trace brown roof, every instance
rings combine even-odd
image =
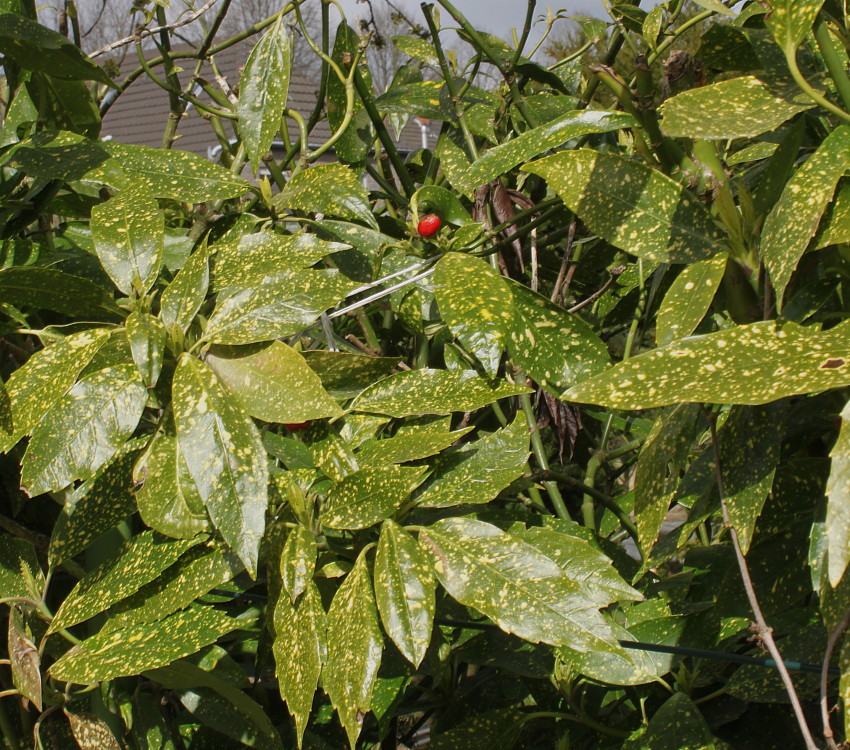
[[[126,143],[159,147],[169,116],[169,94],[144,74],[129,86],[118,98],[103,118],[102,137]],[[178,126],[175,147],[209,157],[218,141],[209,122],[199,115],[198,110],[190,104]],[[286,106],[296,111],[306,119],[312,112],[318,92],[318,82],[293,69]],[[232,87],[237,87],[241,69],[254,44],[250,40],[220,52],[216,57],[220,72]],[[422,146],[421,128],[411,119],[397,143],[402,150],[413,151]],[[311,133],[310,146],[321,144],[328,138],[330,133],[326,119],[322,119]],[[185,69],[178,74],[185,87],[196,64],[193,59],[178,59],[174,62]],[[201,75],[214,86],[215,78],[209,64],[205,63]],[[436,122],[429,127],[429,147],[434,148],[437,133]],[[133,70],[136,59],[131,53],[125,62],[124,70]],[[298,132],[294,122],[287,118],[291,138],[297,138]],[[222,120],[228,135],[234,134],[232,121]],[[200,94],[199,99],[210,101],[205,94]],[[160,67],[156,73],[165,77]]]

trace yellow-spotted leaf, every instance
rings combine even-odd
[[[241,74],[239,84],[239,98],[236,106],[238,130],[255,173],[263,157],[269,150],[276,134],[279,130],[288,92],[292,61],[292,46],[289,28],[281,15],[268,31],[263,35],[250,54]]]
[[[290,210],[302,213],[314,213],[318,212],[345,219],[360,220],[377,231],[378,225],[372,213],[368,198],[368,191],[360,182],[355,172],[342,164],[315,165],[295,175],[274,199],[274,205],[281,210]]]
[[[762,404],[792,395],[817,392],[850,384],[850,347],[847,324],[842,324],[825,332],[791,323],[779,324],[775,321],[765,321],[701,336],[694,336],[626,360],[597,376],[570,388],[560,397],[565,400],[623,409],[644,409],[686,401],[728,404]]]
[[[430,560],[413,537],[392,520],[385,520],[382,526],[375,561],[375,590],[377,605],[385,630],[404,656],[416,667],[420,664],[430,643],[435,609],[435,580]]]
[[[357,460],[363,466],[382,466],[393,463],[401,463],[414,460],[423,459],[436,454],[453,444],[473,428],[465,428],[450,432],[425,432],[421,430],[417,430],[384,439],[373,439],[366,442],[360,447],[357,453]]]
[[[305,361],[302,355],[282,342],[276,341],[264,346],[234,347],[217,346],[211,348],[205,359],[206,363],[233,394],[249,414],[266,422],[279,423],[296,423],[341,416],[343,411],[324,389],[320,379]]]
[[[75,334],[54,343],[32,355],[23,366],[12,373],[5,385],[11,417],[4,420],[0,432],[0,451],[6,452],[24,436],[29,434],[44,416],[75,382],[79,374],[109,337],[111,333],[105,329],[93,329]]]
[[[490,502],[505,488],[524,473],[529,453],[529,434],[525,418],[521,413],[509,426],[466,444],[455,450],[442,453],[432,463],[433,474],[417,493],[415,497],[416,504],[425,507],[444,507],[466,504],[480,504]]]
[[[469,352],[477,357],[489,375],[495,376],[498,370],[502,352],[506,344],[507,332],[514,316],[510,291],[501,277],[485,262],[479,258],[459,253],[448,253],[437,264],[434,275],[434,291],[441,316],[457,339]]]
[[[164,325],[159,319],[147,313],[135,311],[128,316],[125,322],[126,332],[132,355],[144,384],[149,388],[156,386],[162,367],[162,359],[166,344],[167,333]]]
[[[136,428],[147,400],[147,392],[139,377],[136,365],[126,364],[99,370],[77,382],[49,411],[34,430],[22,464],[21,486],[31,497],[49,491],[60,490],[76,479],[88,479],[114,455]]]
[[[315,322],[323,312],[343,299],[357,284],[335,270],[305,270],[291,273],[254,288],[247,288],[221,300],[209,321],[204,337],[208,342],[237,345],[266,341],[294,334]]]
[[[141,672],[163,666],[195,652],[226,634],[244,625],[244,621],[233,619],[223,612],[208,606],[192,606],[156,622],[131,623],[126,627],[98,634],[73,647],[51,666],[49,673],[57,680],[81,684],[90,684],[120,677],[137,675]]]
[[[838,438],[835,443],[830,454],[832,461],[826,492],[828,499],[826,519],[824,527],[828,542],[828,572],[831,585],[835,587],[839,584],[850,560],[850,401],[841,412],[841,425]]]
[[[88,619],[134,593],[151,581],[172,564],[188,549],[203,541],[202,536],[189,540],[173,540],[149,530],[133,537],[97,568],[81,579],[64,600],[51,624],[50,632],[69,627]]]
[[[130,295],[134,289],[138,295],[147,292],[157,277],[162,261],[164,242],[164,218],[154,197],[139,184],[125,188],[108,201],[92,209],[91,233],[97,254],[104,268],[117,287],[125,294]]]
[[[134,438],[123,445],[115,455],[89,479],[81,484],[67,499],[54,526],[48,553],[50,564],[55,565],[75,556],[84,550],[99,536],[115,526],[134,512],[136,507],[132,470],[147,442],[147,438]]]
[[[225,295],[264,284],[295,271],[308,268],[327,256],[350,247],[346,243],[321,240],[316,235],[302,233],[287,235],[271,232],[261,232],[242,236],[238,242],[224,244],[216,248],[214,289],[216,293]]]
[[[825,0],[771,0],[768,13],[764,15],[764,22],[773,35],[779,45],[786,53],[793,52],[811,31],[815,19]]]
[[[376,357],[345,352],[335,352],[315,350],[301,353],[308,364],[319,376],[325,389],[337,399],[353,398],[371,384],[389,374],[401,360],[393,357]]]
[[[641,746],[661,750],[713,750],[715,746],[712,734],[698,707],[688,695],[682,692],[676,692],[658,709],[649,722],[646,733],[642,736]]]
[[[571,139],[594,133],[603,133],[638,126],[632,115],[621,112],[598,110],[573,110],[545,124],[527,131],[517,137],[486,152],[467,169],[464,175],[464,182],[476,185],[482,185],[501,175],[506,173],[518,165],[550,149],[556,148]]]
[[[705,316],[713,300],[725,272],[728,255],[724,251],[711,258],[687,266],[677,277],[666,293],[658,313],[656,328],[656,338],[658,345],[662,346],[689,335],[693,332]]]
[[[359,95],[349,100],[346,84],[335,75],[329,77],[327,88],[327,118],[328,124],[333,132],[345,125],[344,130],[334,144],[335,155],[343,162],[353,164],[362,162],[370,151],[374,137],[374,128]],[[332,54],[333,61],[348,74],[353,59],[357,57],[361,51],[361,37],[346,22],[338,24]],[[371,99],[373,89],[371,76],[366,60],[359,58],[357,75],[361,78],[367,97]]]
[[[569,208],[577,214],[590,230],[614,245],[636,256],[656,262],[689,263],[709,257],[721,249],[723,236],[706,209],[699,200],[673,179],[637,161],[608,153],[599,153],[586,148],[573,151],[564,151],[526,165],[522,169],[544,178]]]
[[[162,293],[160,309],[160,319],[170,333],[175,327],[185,332],[197,313],[207,294],[210,279],[209,266],[209,249],[205,242],[191,254],[175,277]]]
[[[613,633],[592,602],[585,597],[581,585],[568,577],[557,563],[532,546],[485,522],[469,518],[446,518],[419,532],[419,541],[431,558],[438,578],[448,593],[460,603],[478,610],[505,630],[531,642],[565,645],[582,652],[594,649],[620,651]]]
[[[297,526],[287,537],[280,559],[280,572],[283,589],[289,596],[293,605],[306,589],[312,580],[315,569],[317,551],[315,538],[308,530],[301,526]]]
[[[159,149],[110,141],[103,144],[123,170],[131,178],[127,181],[157,198],[168,198],[182,202],[202,202],[236,197],[251,189],[250,183],[226,169],[197,154],[188,151],[173,149]]]
[[[155,435],[144,454],[135,466],[133,472],[133,479],[136,485],[136,501],[142,520],[150,527],[167,536],[188,539],[209,528],[209,520],[201,497],[178,444],[173,420],[167,420],[166,424]]]
[[[39,565],[34,546],[29,542],[5,534],[0,537],[0,597],[22,597],[31,599],[39,596],[44,582],[44,575]]]
[[[322,605],[321,597],[314,583],[310,580],[302,596],[294,604],[284,596],[277,601],[274,611],[275,638],[273,648],[280,693],[295,721],[298,744],[302,747],[303,735],[312,711],[313,700],[327,647],[327,616]]]
[[[121,750],[121,746],[105,721],[94,714],[87,712],[70,712],[66,708],[64,712],[68,719],[74,739],[81,750]]]
[[[660,111],[663,116],[662,129],[670,136],[716,140],[723,140],[737,138],[751,138],[774,130],[800,112],[815,106],[796,89],[783,89],[765,82],[753,76],[741,76],[707,86],[684,91],[664,102]]]
[[[337,529],[359,529],[366,528],[387,518],[398,509],[422,480],[427,467],[403,467],[394,465],[361,469],[350,474],[334,484],[328,492],[321,520],[325,527]]]
[[[798,262],[816,233],[821,219],[834,194],[839,180],[850,168],[850,127],[843,125],[835,129],[823,141],[819,147],[797,171],[785,187],[778,201],[766,218],[762,234],[761,255],[774,287],[777,300],[781,304],[785,291]]]
[[[327,658],[323,675],[323,687],[337,711],[340,721],[348,736],[350,745],[353,750],[365,716],[370,707],[372,693],[383,650],[383,637],[378,622],[378,615],[365,550],[358,558],[356,564],[335,594],[328,613]]]
[[[511,357],[524,371],[544,389],[555,395],[574,384],[582,381],[604,370],[610,362],[606,346],[589,325],[576,315],[572,315],[539,294],[518,283],[510,283],[513,314],[508,330],[508,346]]]
[[[211,520],[229,546],[241,560],[251,575],[256,574],[259,545],[265,529],[265,514],[267,505],[268,465],[259,431],[250,417],[238,404],[234,404],[229,394],[210,369],[194,357],[184,354],[178,362],[172,386],[173,406],[179,449]]]
[[[380,380],[362,392],[351,405],[351,410],[382,414],[394,417],[400,417],[425,414],[447,414],[457,411],[471,411],[489,404],[501,398],[528,392],[530,389],[500,381],[493,384],[470,371],[453,371],[430,369],[418,369],[399,373]]]
[[[89,280],[57,269],[32,266],[4,268],[0,273],[0,299],[12,304],[56,311],[64,314],[99,320],[114,320],[120,311],[112,297],[104,288]]]
[[[37,647],[23,611],[18,605],[10,604],[8,623],[7,653],[10,663],[12,682],[23,698],[32,702],[39,711],[43,710],[42,697],[41,656]]]

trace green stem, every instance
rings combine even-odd
[[[650,54],[648,58],[648,62],[651,67],[660,57],[665,52],[669,49],[684,32],[714,15],[714,11],[705,11],[698,14],[685,22],[679,27],[672,32],[671,36],[666,37],[657,47],[654,53]]]
[[[835,49],[828,25],[825,21],[823,13],[820,13],[814,28],[814,36],[818,47],[845,108],[850,111],[850,79],[846,70],[847,58],[846,53],[842,61]]]
[[[525,416],[530,436],[531,444],[535,459],[542,470],[548,472],[550,468],[540,432],[538,428],[536,416],[528,393],[524,393],[519,396],[521,407]],[[543,482],[557,516],[562,520],[571,520],[568,510],[556,482],[549,480]],[[517,383],[524,386],[528,381],[524,374],[518,374]]]
[[[20,750],[21,747],[16,729],[10,720],[4,706],[0,704],[0,733],[7,744],[10,750]]]
[[[522,717],[521,721],[523,724],[536,719],[551,718],[569,721],[583,725],[601,734],[622,739],[628,737],[630,733],[625,731],[614,729],[585,716],[575,715],[552,711],[539,711]]]

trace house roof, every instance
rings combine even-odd
[[[103,118],[102,137],[126,143],[159,147],[170,114],[168,93],[147,76],[143,75],[129,86],[117,99]],[[209,122],[190,104],[178,125],[176,147],[210,158],[216,154],[219,143]],[[287,102],[287,107],[308,118],[314,108],[319,86],[317,81],[294,68],[291,78]],[[241,70],[253,46],[252,39],[224,50],[215,56],[221,74],[232,88],[237,87]],[[422,147],[422,130],[412,118],[402,132],[397,142],[402,150],[413,151]],[[327,120],[322,118],[311,133],[311,145],[323,143],[331,136]],[[194,60],[178,59],[174,62],[185,69],[177,74],[185,88],[196,65]],[[203,78],[215,86],[215,77],[208,61],[201,72]],[[297,126],[287,117],[290,138],[298,138]],[[232,121],[223,120],[226,131],[232,138],[234,132]],[[128,70],[134,67],[135,57],[130,55],[123,67]],[[437,137],[434,127],[427,137],[432,148]],[[210,101],[206,94],[200,94],[199,99]]]

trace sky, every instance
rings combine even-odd
[[[525,17],[526,3],[521,0],[453,0],[454,6],[463,13],[477,29],[509,39],[513,28],[521,29]],[[589,15],[604,19],[608,19],[602,0],[538,0],[535,12],[535,19],[546,15],[547,6],[551,7],[553,11],[564,10],[567,15]],[[340,0],[350,20],[357,16],[365,17],[368,13],[368,8],[357,0]],[[419,4],[412,0],[393,0],[394,4],[408,11],[411,18],[425,22]],[[659,0],[642,0],[641,6],[648,9],[657,4]],[[530,36],[533,44],[539,37],[540,30]],[[443,10],[443,25],[447,25],[450,20]],[[382,0],[371,0],[376,7],[382,4]],[[536,28],[541,30],[546,27],[542,24]]]

